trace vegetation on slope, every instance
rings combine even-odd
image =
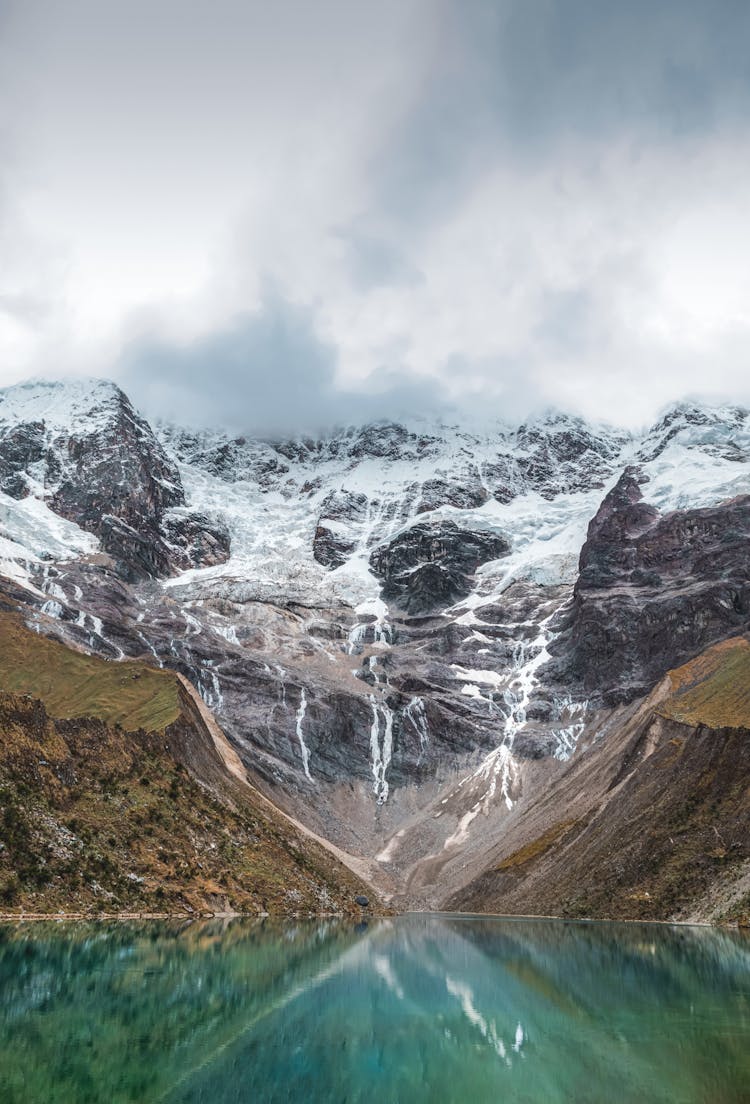
[[[49,715],[55,718],[93,717],[131,732],[139,730],[158,731],[177,720],[180,713],[178,683],[173,674],[138,662],[112,663],[87,655],[49,638],[30,632],[15,614],[0,614],[0,689],[20,695],[27,695],[43,702]]]
[[[0,618],[0,911],[59,912],[175,912],[238,911],[277,914],[359,911],[352,898],[368,889],[321,846],[300,834],[258,794],[228,773],[197,710],[175,675],[132,662],[112,663],[76,652],[30,632],[12,614]]]
[[[634,720],[574,758],[560,781],[525,812],[526,837],[516,832],[509,845],[498,848],[487,870],[452,898],[451,907],[468,910],[634,919],[713,918],[750,924],[750,645],[741,637],[711,648],[691,662],[669,673],[669,696],[637,713]],[[577,813],[550,825],[544,813],[550,809]]]
[[[750,730],[750,642],[743,637],[735,637],[714,646],[695,659],[668,673],[673,693],[658,710],[662,715],[692,726],[705,725],[712,728],[742,728]]]

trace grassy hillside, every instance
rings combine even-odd
[[[80,654],[27,630],[16,616],[0,614],[0,911],[88,913],[239,911],[280,915],[359,911],[352,898],[368,889],[324,848],[299,833],[250,787],[228,773],[193,702],[175,675],[134,662],[113,663]]]
[[[704,725],[714,728],[744,728],[750,730],[750,642],[741,637],[735,637],[710,648],[697,658],[669,673],[673,693],[659,710],[662,715],[689,725]]]
[[[112,663],[78,652],[60,643],[29,631],[16,615],[0,613],[0,689],[20,695],[28,695],[43,702],[50,716],[62,719],[88,716],[97,718],[112,726],[118,725],[128,731],[143,729],[154,731],[162,730],[177,719],[180,712],[178,684],[173,674],[136,662]]]

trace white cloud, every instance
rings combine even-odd
[[[0,361],[6,382],[26,371],[124,372],[145,393],[143,364],[158,378],[161,352],[165,387],[181,362],[193,365],[183,404],[200,412],[217,380],[239,388],[237,356],[270,349],[264,288],[271,284],[285,310],[304,320],[310,360],[280,378],[278,403],[264,390],[267,413],[276,420],[291,386],[304,396],[303,375],[345,391],[402,378],[397,400],[442,395],[521,415],[532,405],[557,404],[620,421],[641,422],[672,397],[708,391],[750,402],[750,337],[744,309],[750,284],[749,93],[737,41],[750,22],[750,10],[733,0],[665,2],[655,14],[639,0],[626,8],[579,0],[498,4],[425,0],[369,5],[342,2],[257,4],[228,0],[111,6],[88,0],[60,4],[31,0],[18,8],[4,35],[6,131],[14,149],[4,171],[17,247],[7,252],[0,288]],[[289,401],[290,418],[299,419],[312,404]],[[257,381],[264,365],[253,364],[242,378]]]

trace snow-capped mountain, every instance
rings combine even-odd
[[[224,532],[211,532],[204,519],[184,510],[185,498],[178,470],[166,455],[147,422],[135,412],[127,397],[116,386],[101,380],[77,380],[63,384],[34,381],[0,392],[0,483],[4,496],[6,538],[42,557],[68,545],[72,551],[101,549],[114,555],[133,577],[165,574],[176,566],[186,567],[197,561],[196,543],[204,554],[198,562],[213,562],[226,556],[227,544]],[[60,522],[61,518],[98,539],[92,542]],[[12,559],[24,558],[8,547],[6,551]]]
[[[25,384],[0,392],[0,571],[26,604],[35,628],[115,659],[139,655],[191,678],[260,786],[307,824],[368,862],[371,880],[410,899],[438,902],[489,845],[579,749],[668,670],[714,643],[749,628],[750,416],[741,408],[676,405],[645,433],[633,434],[555,413],[516,428],[499,422],[479,428],[417,421],[348,427],[320,439],[254,440],[163,425],[152,429],[113,384],[100,381]]]

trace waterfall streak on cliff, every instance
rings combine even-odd
[[[306,689],[302,688],[300,703],[296,716],[296,732],[300,747],[304,772],[307,779],[312,781],[312,777],[309,769],[309,750],[305,742],[303,730],[303,724],[307,707]]]

